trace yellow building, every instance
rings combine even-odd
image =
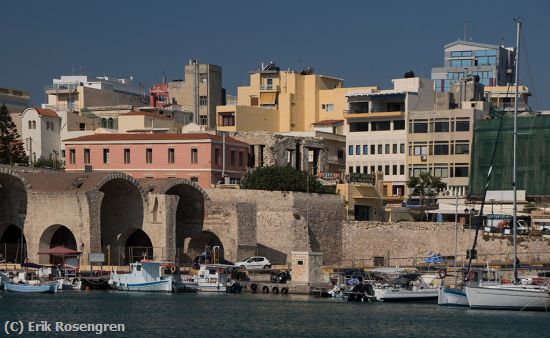
[[[371,89],[377,87],[343,88],[343,80],[338,78],[314,74],[310,69],[299,73],[291,70],[281,71],[275,64],[270,64],[250,73],[250,85],[238,88],[237,105],[217,106],[217,130],[232,132],[261,130],[273,132],[311,131],[314,123],[325,120],[334,120],[343,119],[344,110],[347,110],[347,103],[346,92],[352,89]]]

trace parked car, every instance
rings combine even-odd
[[[259,256],[253,256],[243,261],[235,263],[236,266],[239,266],[246,269],[269,269],[271,268],[271,264],[269,260],[265,257]]]

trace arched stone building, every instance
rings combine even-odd
[[[291,250],[320,250],[325,252],[325,260],[336,260],[340,258],[341,225],[345,213],[342,201],[337,195],[325,196],[310,194],[218,189],[203,189],[193,182],[181,179],[135,179],[131,176],[117,172],[67,173],[59,172],[24,172],[0,167],[0,249],[10,261],[20,261],[26,254],[31,262],[48,263],[48,257],[38,253],[59,245],[82,251],[84,264],[88,261],[88,254],[103,252],[111,265],[125,265],[145,254],[155,258],[188,262],[204,251],[205,246],[219,246],[224,257],[232,261],[256,254],[264,254],[276,262],[286,262]]]

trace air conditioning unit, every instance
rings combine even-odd
[[[422,162],[426,162],[427,160],[427,156],[425,155],[421,155],[421,160]]]

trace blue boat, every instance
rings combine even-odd
[[[4,283],[5,289],[12,292],[29,293],[57,293],[58,286],[57,282],[53,283],[43,284],[36,285],[26,284]]]

